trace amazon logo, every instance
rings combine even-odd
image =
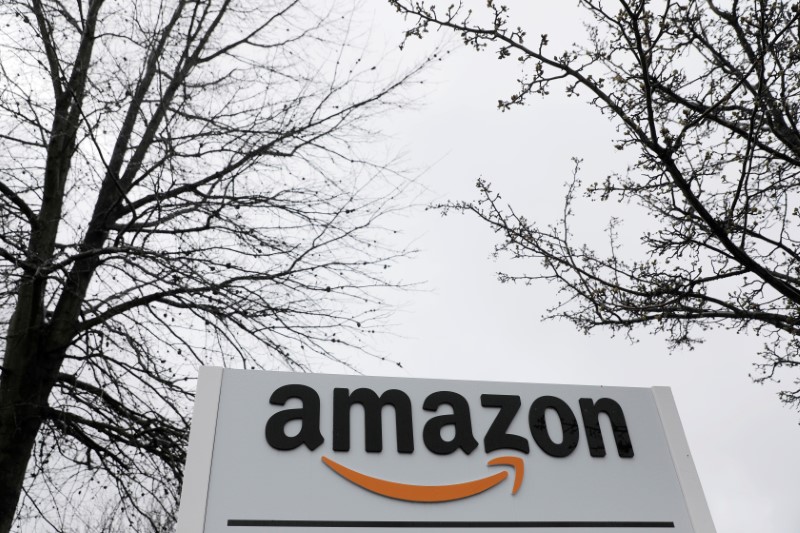
[[[399,483],[369,476],[350,469],[338,463],[327,457],[323,456],[322,461],[335,472],[347,480],[371,492],[387,497],[400,500],[423,503],[437,503],[458,500],[479,494],[499,484],[508,477],[508,473],[504,471],[476,480],[461,483],[440,485],[420,485]],[[522,483],[524,475],[524,460],[514,456],[504,456],[492,459],[487,464],[491,466],[505,465],[513,467],[515,473],[512,494],[516,494]]]
[[[602,458],[606,456],[606,439],[613,440],[615,451],[620,458],[629,459],[635,456],[623,410],[615,400],[608,398],[579,398],[580,423],[568,403],[554,396],[541,396],[532,400],[527,410],[529,436],[511,433],[510,428],[522,408],[522,398],[516,395],[482,394],[479,402],[483,409],[490,410],[494,417],[482,438],[483,451],[487,454],[503,450],[529,455],[532,442],[547,455],[554,458],[565,458],[574,452],[583,436],[586,440],[591,457]],[[388,389],[380,395],[370,388],[333,388],[333,412],[331,446],[333,452],[348,452],[351,448],[351,409],[357,404],[364,412],[364,450],[369,453],[383,452],[383,414],[391,408],[394,414],[397,453],[409,454],[415,453],[414,413],[409,395],[398,389]],[[270,404],[283,407],[269,417],[265,429],[266,442],[275,450],[286,451],[302,447],[314,451],[326,441],[320,429],[321,399],[316,390],[303,384],[288,384],[274,390],[270,398]],[[475,435],[469,403],[465,397],[453,391],[437,391],[428,395],[422,404],[425,418],[422,430],[422,445],[432,454],[447,455],[460,451],[469,455],[481,446]],[[477,495],[501,483],[510,476],[507,469],[461,483],[442,485],[421,485],[401,483],[354,470],[324,454],[322,462],[339,476],[363,489],[385,497],[412,502],[435,503],[457,500]],[[488,467],[507,466],[514,472],[512,494],[516,494],[524,480],[524,458],[514,455],[504,455],[487,461]],[[600,422],[601,414],[610,420],[611,435],[604,435]],[[554,440],[548,424],[560,424],[560,438]],[[293,407],[285,407],[291,399]]]

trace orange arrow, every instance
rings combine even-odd
[[[368,476],[348,468],[324,456],[321,460],[339,475],[351,482],[371,492],[387,497],[406,501],[430,503],[451,501],[470,497],[485,491],[500,483],[508,477],[508,471],[500,472],[477,480],[461,483],[445,485],[418,485],[399,483]],[[491,466],[502,465],[512,466],[515,470],[515,477],[512,494],[516,494],[520,487],[524,476],[524,462],[522,458],[511,456],[502,456],[490,460],[487,464]]]

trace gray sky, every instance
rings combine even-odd
[[[419,212],[403,221],[405,236],[418,237],[419,256],[400,265],[396,273],[410,281],[427,280],[424,290],[399,296],[405,304],[396,317],[395,336],[383,336],[376,347],[404,364],[403,370],[386,364],[357,363],[364,373],[439,378],[639,386],[666,385],[672,387],[694,459],[719,533],[800,532],[800,509],[794,488],[800,475],[800,414],[783,407],[776,398],[777,386],[752,384],[748,378],[761,340],[729,332],[712,332],[697,350],[668,353],[665,342],[642,329],[635,344],[601,331],[585,337],[567,323],[540,321],[545,308],[556,301],[555,286],[510,286],[497,283],[494,273],[504,268],[533,270],[537,265],[509,264],[489,258],[495,236],[473,218],[457,215],[442,218],[437,212]],[[474,182],[480,175],[490,180],[506,200],[535,221],[550,222],[557,218],[573,155],[584,159],[583,181],[594,181],[625,163],[612,147],[613,126],[594,109],[580,101],[555,96],[546,100],[532,99],[528,107],[501,114],[495,107],[497,99],[509,95],[517,74],[513,60],[500,65],[491,53],[478,54],[460,48],[428,74],[418,107],[394,116],[383,126],[395,146],[404,148],[408,165],[427,169],[420,180],[428,190],[424,200],[476,199]],[[528,28],[531,36],[547,32],[556,43],[581,39],[573,8],[553,2],[528,2],[524,6],[512,3],[512,21]],[[599,237],[610,213],[622,217],[632,236],[650,221],[616,203],[609,206],[588,205],[579,215],[579,235],[591,240]],[[392,44],[403,23],[387,6],[374,3],[375,28]],[[408,53],[434,45],[435,35]]]

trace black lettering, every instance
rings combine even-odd
[[[630,458],[634,456],[633,449],[625,418],[621,406],[615,401],[608,398],[602,398],[594,402],[588,398],[583,398],[579,401],[591,457],[605,457],[606,453],[603,437],[598,417],[599,413],[605,413],[610,421],[619,457],[624,458]]]
[[[268,444],[277,450],[291,450],[305,444],[309,450],[313,450],[323,443],[324,439],[319,429],[320,413],[320,399],[315,390],[305,385],[294,384],[281,386],[273,392],[270,398],[270,404],[283,406],[290,398],[296,398],[302,400],[302,408],[286,409],[273,414],[266,423],[265,434]],[[301,430],[294,436],[287,436],[286,431],[286,424],[294,420],[301,420]]]
[[[554,457],[566,457],[576,448],[579,440],[579,431],[577,421],[569,406],[561,399],[551,396],[542,396],[532,403],[529,413],[529,423],[532,436],[539,447],[547,454]],[[547,409],[553,409],[558,415],[562,431],[562,439],[561,443],[555,443],[550,436],[547,428],[545,414]]]
[[[429,411],[437,411],[441,405],[449,405],[453,410],[452,414],[436,416],[428,420],[423,429],[423,440],[426,446],[431,452],[442,455],[450,454],[460,448],[468,455],[478,446],[472,432],[471,419],[469,405],[464,397],[454,392],[446,391],[433,392],[427,397],[423,405],[423,409]],[[441,430],[448,425],[454,426],[455,434],[451,441],[445,441],[441,435]]]
[[[412,453],[414,449],[411,405],[408,396],[402,391],[395,389],[385,391],[380,397],[371,389],[361,388],[354,390],[351,394],[347,388],[334,388],[333,449],[337,451],[350,451],[350,410],[352,405],[359,404],[364,408],[365,428],[365,448],[367,452],[382,452],[382,410],[384,406],[390,405],[394,408],[397,438],[397,450],[401,453]]]
[[[482,394],[480,404],[484,407],[495,407],[500,409],[484,438],[484,446],[486,453],[501,449],[513,449],[525,453],[529,453],[529,443],[524,437],[507,432],[521,406],[520,396]]]

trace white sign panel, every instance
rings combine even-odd
[[[190,441],[177,533],[292,533],[336,531],[423,532],[468,530],[478,532],[519,531],[593,533],[620,531],[632,533],[715,533],[669,389],[631,388],[361,377],[203,368],[201,374]]]

